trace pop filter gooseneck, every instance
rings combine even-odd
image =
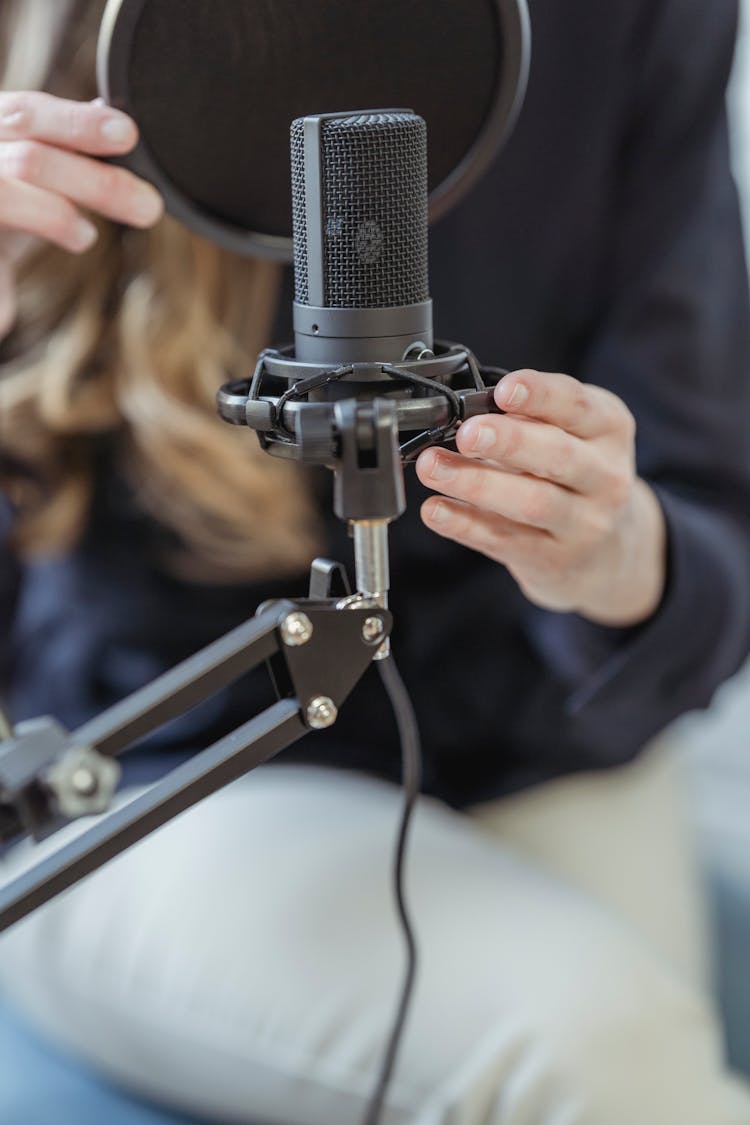
[[[497,155],[515,123],[525,92],[530,58],[530,32],[526,0],[374,0],[211,0],[108,0],[101,28],[98,67],[101,96],[134,117],[141,131],[141,144],[124,162],[162,191],[169,212],[196,232],[235,252],[289,261],[292,255],[292,219],[289,191],[289,122],[307,114],[337,111],[346,106],[409,106],[426,120],[431,139],[429,173],[430,217],[437,220],[467,192]]]

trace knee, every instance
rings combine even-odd
[[[649,949],[610,934],[606,944],[593,944],[582,951],[580,975],[564,983],[556,999],[553,994],[544,1012],[536,1011],[537,1027],[545,1061],[563,1098],[568,1100],[571,1125],[707,1125],[729,1125],[728,1092],[721,1054],[721,1038],[710,1000],[683,981]]]
[[[467,1052],[426,1103],[416,1121],[423,1125],[451,1122],[514,1125],[532,1121],[537,1125],[702,1125],[730,1125],[729,1090],[722,1068],[719,1036],[709,1002],[681,982],[650,951],[605,925],[597,935],[581,939],[575,960],[568,959],[569,950],[554,949],[554,936],[550,936],[548,960],[538,966],[534,983],[523,970],[511,992],[495,997],[497,1020]]]

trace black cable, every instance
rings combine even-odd
[[[403,880],[407,841],[413,813],[421,787],[421,751],[418,727],[412,703],[392,656],[376,663],[395,715],[401,742],[404,801],[394,857],[393,880],[395,900],[407,950],[407,961],[405,975],[396,1015],[374,1094],[367,1109],[363,1125],[378,1125],[399,1049],[416,977],[418,954],[416,941],[405,898]]]
[[[402,760],[402,780],[404,800],[395,849],[393,871],[394,896],[407,951],[407,963],[400,997],[393,1026],[375,1090],[363,1120],[363,1125],[378,1125],[395,1065],[415,984],[418,959],[417,944],[406,901],[404,886],[404,871],[408,838],[413,813],[421,789],[421,750],[419,733],[414,708],[393,657],[377,662],[378,670],[393,710],[400,736]],[[11,737],[13,732],[9,719],[0,708],[0,740]]]

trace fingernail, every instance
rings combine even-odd
[[[77,221],[73,234],[72,242],[75,249],[81,251],[88,250],[96,241],[98,237],[98,233],[97,229],[92,223],[82,218]]]
[[[471,447],[473,451],[483,452],[489,450],[495,443],[495,434],[491,427],[485,426],[479,426],[472,436]]]
[[[135,139],[136,132],[135,127],[127,118],[118,115],[107,118],[100,127],[101,134],[105,140],[117,145],[125,143]]]
[[[158,192],[150,186],[142,185],[138,190],[134,203],[134,211],[137,219],[147,225],[155,224],[163,216],[164,206],[162,198]]]
[[[430,473],[431,479],[444,482],[453,480],[456,475],[454,467],[448,462],[439,457],[435,457]]]
[[[430,522],[435,523],[444,523],[450,518],[450,511],[446,505],[439,502],[430,507],[427,513]]]
[[[529,396],[528,386],[518,381],[511,392],[509,387],[502,384],[499,389],[499,393],[500,405],[505,405],[509,407],[517,407],[523,404]]]

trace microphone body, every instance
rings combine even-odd
[[[294,317],[296,358],[303,361],[328,364],[380,362],[398,363],[417,342],[430,349],[433,343],[432,304],[429,294],[428,265],[428,177],[426,124],[422,118],[405,109],[310,116],[293,121],[291,133],[295,290]]]

